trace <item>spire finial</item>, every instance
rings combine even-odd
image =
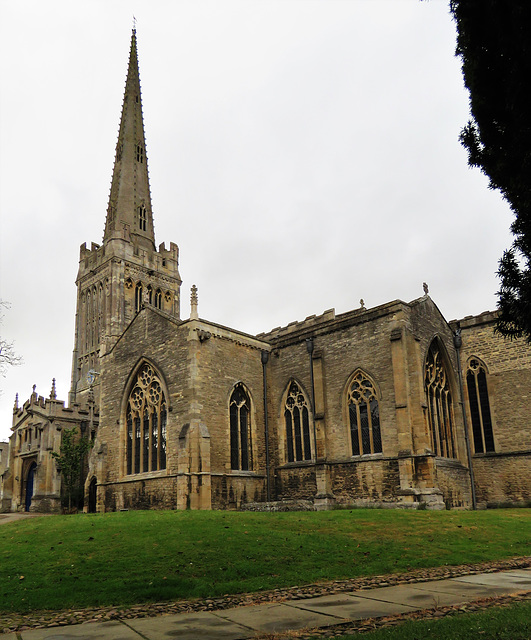
[[[52,385],[50,394],[49,399],[51,400],[55,400],[57,399],[56,388],[56,380],[54,377],[52,380]]]
[[[429,291],[429,288],[427,283],[425,281],[423,284],[423,290],[425,295],[428,295]]]
[[[133,32],[137,33],[136,32],[136,22],[137,22],[136,18],[133,13]]]
[[[190,319],[198,319],[198,291],[195,283],[191,288],[191,293],[190,302],[191,304]]]
[[[18,410],[19,406],[19,398],[18,391],[15,396],[15,398],[13,410]]]

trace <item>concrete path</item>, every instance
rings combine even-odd
[[[170,639],[193,640],[204,638],[211,640],[242,640],[268,633],[276,633],[305,628],[325,627],[349,621],[380,617],[449,605],[463,604],[480,598],[504,595],[531,590],[531,568],[517,570],[461,576],[456,578],[411,584],[392,586],[269,604],[245,606],[213,612],[202,612],[107,622],[94,622],[76,625],[32,630],[4,635],[1,640],[166,640]]]
[[[19,520],[37,517],[49,516],[53,514],[32,513],[24,512],[16,512],[14,513],[0,513],[0,525]]]

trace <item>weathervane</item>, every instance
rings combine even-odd
[[[136,18],[133,13],[133,30],[136,31]]]

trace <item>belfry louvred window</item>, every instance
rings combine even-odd
[[[141,368],[136,377],[128,399],[126,411],[126,471],[127,475],[160,470],[166,468],[166,432],[167,410],[166,401],[160,379],[150,364],[144,364]]]
[[[382,453],[382,445],[379,415],[379,407],[375,387],[371,380],[363,372],[359,371],[354,376],[348,387],[348,396],[347,400],[348,408],[352,451],[352,455]]]
[[[474,446],[474,452],[479,453],[494,452],[495,450],[492,424],[488,391],[487,385],[486,368],[478,358],[472,358],[469,362],[466,378],[470,412],[471,417]]]
[[[242,384],[238,384],[235,388],[231,395],[229,404],[230,428],[231,470],[252,470],[252,446],[250,402],[249,396]]]
[[[286,457],[288,462],[311,460],[312,454],[312,447],[310,435],[310,415],[308,407],[308,403],[298,384],[293,380],[290,385],[286,400],[284,413],[286,433]]]
[[[454,422],[451,391],[447,373],[438,343],[435,339],[429,348],[425,364],[425,388],[427,404],[428,419],[434,453],[439,456],[451,458],[456,458],[456,452],[454,430]]]

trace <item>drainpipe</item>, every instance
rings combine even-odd
[[[310,364],[311,391],[312,395],[311,401],[312,403],[312,419],[314,440],[315,454],[315,464],[317,464],[317,440],[316,436],[315,413],[315,389],[314,385],[313,362],[313,355],[314,347],[313,338],[307,338],[305,341],[308,354],[309,354]]]
[[[266,367],[269,357],[269,353],[262,349],[261,355],[261,359],[263,371],[263,393],[264,415],[265,441],[266,467],[266,486],[267,502],[271,502],[270,477],[269,447],[268,419],[267,396],[267,378]]]
[[[473,510],[477,509],[474,477],[470,444],[468,434],[468,430],[467,419],[464,400],[463,384],[461,368],[460,350],[462,345],[461,330],[459,323],[453,336],[454,347],[456,351],[460,396],[460,402],[462,410],[467,455],[471,487],[472,505]]]

